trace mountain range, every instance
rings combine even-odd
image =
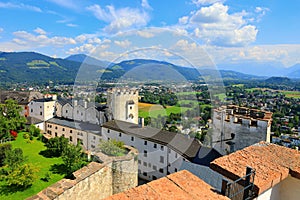
[[[229,67],[224,66],[218,71],[207,69],[200,71],[194,68],[179,66],[163,61],[139,59],[124,61],[117,63],[110,63],[106,61],[101,61],[83,54],[72,55],[66,58],[55,58],[34,52],[0,52],[0,84],[17,82],[20,83],[26,82],[33,83],[45,83],[50,81],[60,83],[72,83],[76,80],[99,80],[99,78],[103,80],[122,79],[142,81],[149,80],[164,80],[168,81],[177,80],[199,80],[200,76],[208,78],[212,78],[212,76],[220,74],[224,80],[229,80],[240,79],[245,80],[256,79],[260,80],[275,75],[281,75],[286,74],[287,77],[294,78],[300,78],[300,64],[294,66],[288,69],[283,70],[279,65],[276,70],[272,69],[268,65],[260,69],[266,72],[266,68],[269,69],[268,73],[273,71],[273,74],[267,75],[258,71],[260,76],[250,71],[260,67],[253,64],[245,63],[245,67],[239,68],[238,72],[230,69],[238,69],[233,65]]]

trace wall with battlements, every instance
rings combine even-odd
[[[138,124],[138,90],[134,89],[124,88],[112,88],[107,91],[107,103],[109,110],[111,113],[114,119],[133,123]]]

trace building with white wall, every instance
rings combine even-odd
[[[50,119],[54,117],[55,113],[55,100],[51,99],[39,99],[33,100],[28,104],[29,110],[29,116],[32,117],[45,121]]]
[[[139,95],[137,89],[121,88],[112,88],[107,91],[107,105],[109,109],[109,111],[112,115],[113,119],[118,120],[130,122],[136,124],[138,124],[138,99]]]
[[[213,110],[212,119],[212,127],[213,131],[211,137],[211,144],[213,148],[214,148],[224,155],[244,148],[251,145],[261,141],[265,141],[270,142],[271,133],[272,113],[259,110],[236,106],[234,105],[229,105],[227,106],[223,106]]]
[[[266,142],[260,142],[241,150],[235,152],[226,156],[224,156],[213,161],[210,166],[211,169],[221,174],[225,178],[230,181],[234,181],[245,176],[246,167],[250,167],[255,170],[255,174],[253,183],[254,185],[252,190],[254,199],[265,200],[275,200],[286,199],[293,200],[299,199],[300,189],[300,155],[299,151],[274,144]],[[231,194],[239,192],[233,190],[229,188]],[[244,190],[241,190],[242,197]]]

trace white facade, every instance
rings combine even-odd
[[[129,89],[125,88],[114,88],[107,91],[107,104],[110,112],[115,120],[126,121],[131,123],[138,124],[138,90]]]
[[[219,152],[224,155],[232,152],[238,150],[242,149],[253,144],[257,143],[261,141],[265,141],[270,142],[271,126],[271,119],[257,119],[246,116],[234,114],[232,109],[214,109],[212,118],[213,122],[212,125],[213,131],[211,145]],[[235,143],[231,146],[226,141]],[[233,133],[235,138],[231,140]]]
[[[287,178],[277,184],[273,187],[259,195],[256,199],[259,200],[294,200],[299,199],[300,189],[300,180],[289,175]]]
[[[102,127],[102,131],[103,139],[106,140],[114,139],[119,141],[123,141],[126,145],[131,146],[139,150],[139,154],[138,159],[139,177],[140,177],[146,180],[154,180],[165,176],[171,173],[177,172],[180,168],[184,159],[182,156],[167,146],[150,141],[142,139],[138,137],[130,135],[110,129]]]
[[[55,109],[55,101],[53,100],[46,100],[43,99],[39,100],[35,100],[31,101],[28,105],[29,109],[29,116],[32,117],[45,121],[50,119],[54,117]]]
[[[45,127],[45,132],[52,137],[60,137],[62,136],[68,139],[70,143],[75,144],[73,145],[82,144],[82,147],[86,150],[91,150],[97,148],[99,145],[100,140],[102,139],[101,134],[96,134],[92,132],[84,130],[79,130],[74,123],[75,127],[69,127],[65,125],[56,123],[49,121],[47,121]]]

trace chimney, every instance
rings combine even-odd
[[[138,124],[140,128],[144,128],[144,118],[140,117],[138,120]]]
[[[73,103],[73,107],[77,106],[78,104],[78,100],[74,100]]]

